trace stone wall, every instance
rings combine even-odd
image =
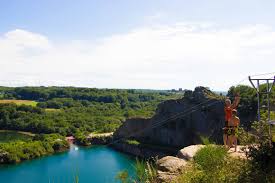
[[[173,155],[177,152],[170,151],[158,150],[157,148],[153,148],[145,147],[141,145],[134,145],[121,142],[117,143],[111,144],[111,147],[117,150],[134,156],[143,158],[147,159],[152,158],[161,158],[168,155]]]

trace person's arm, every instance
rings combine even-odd
[[[238,127],[240,124],[240,120],[237,116],[236,120],[237,118],[235,126]]]
[[[240,101],[240,96],[238,93],[235,97],[234,101],[231,106],[232,109],[238,108],[237,107]]]

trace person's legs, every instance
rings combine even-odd
[[[235,153],[237,150],[237,142],[238,132],[238,128],[235,128],[234,133],[234,139]]]
[[[235,152],[237,151],[237,138],[238,137],[234,136],[234,140]]]
[[[227,128],[225,128],[227,127],[223,128],[223,136],[224,146],[226,147],[228,143],[228,137],[227,132]]]
[[[223,139],[225,148],[227,145],[227,140],[228,142],[227,134],[223,134]]]
[[[227,130],[227,144],[228,148],[231,148],[232,146],[232,129],[229,127]]]
[[[228,140],[228,147],[231,148],[233,143],[233,135],[229,135]]]

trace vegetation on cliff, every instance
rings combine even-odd
[[[37,135],[31,139],[24,141],[20,140],[8,142],[0,143],[0,164],[3,163],[17,163],[24,160],[27,160],[39,157],[57,152],[60,152],[68,149],[69,147],[68,143],[65,141],[64,137],[57,134],[52,134],[50,135]]]

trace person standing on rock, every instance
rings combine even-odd
[[[232,111],[232,117],[229,122],[228,124],[229,126],[228,133],[229,137],[228,135],[229,147],[231,147],[233,145],[235,148],[235,153],[237,150],[237,139],[238,127],[240,123],[240,119],[237,116],[237,111],[238,110],[234,109]]]
[[[237,108],[238,105],[240,101],[240,97],[238,93],[235,97],[234,101],[232,104],[231,101],[228,97],[225,101],[225,105],[224,109],[225,115],[225,127],[223,129],[223,137],[224,145],[225,147],[229,146],[230,148],[229,144],[228,135],[229,128],[228,124],[232,117],[232,110]]]

